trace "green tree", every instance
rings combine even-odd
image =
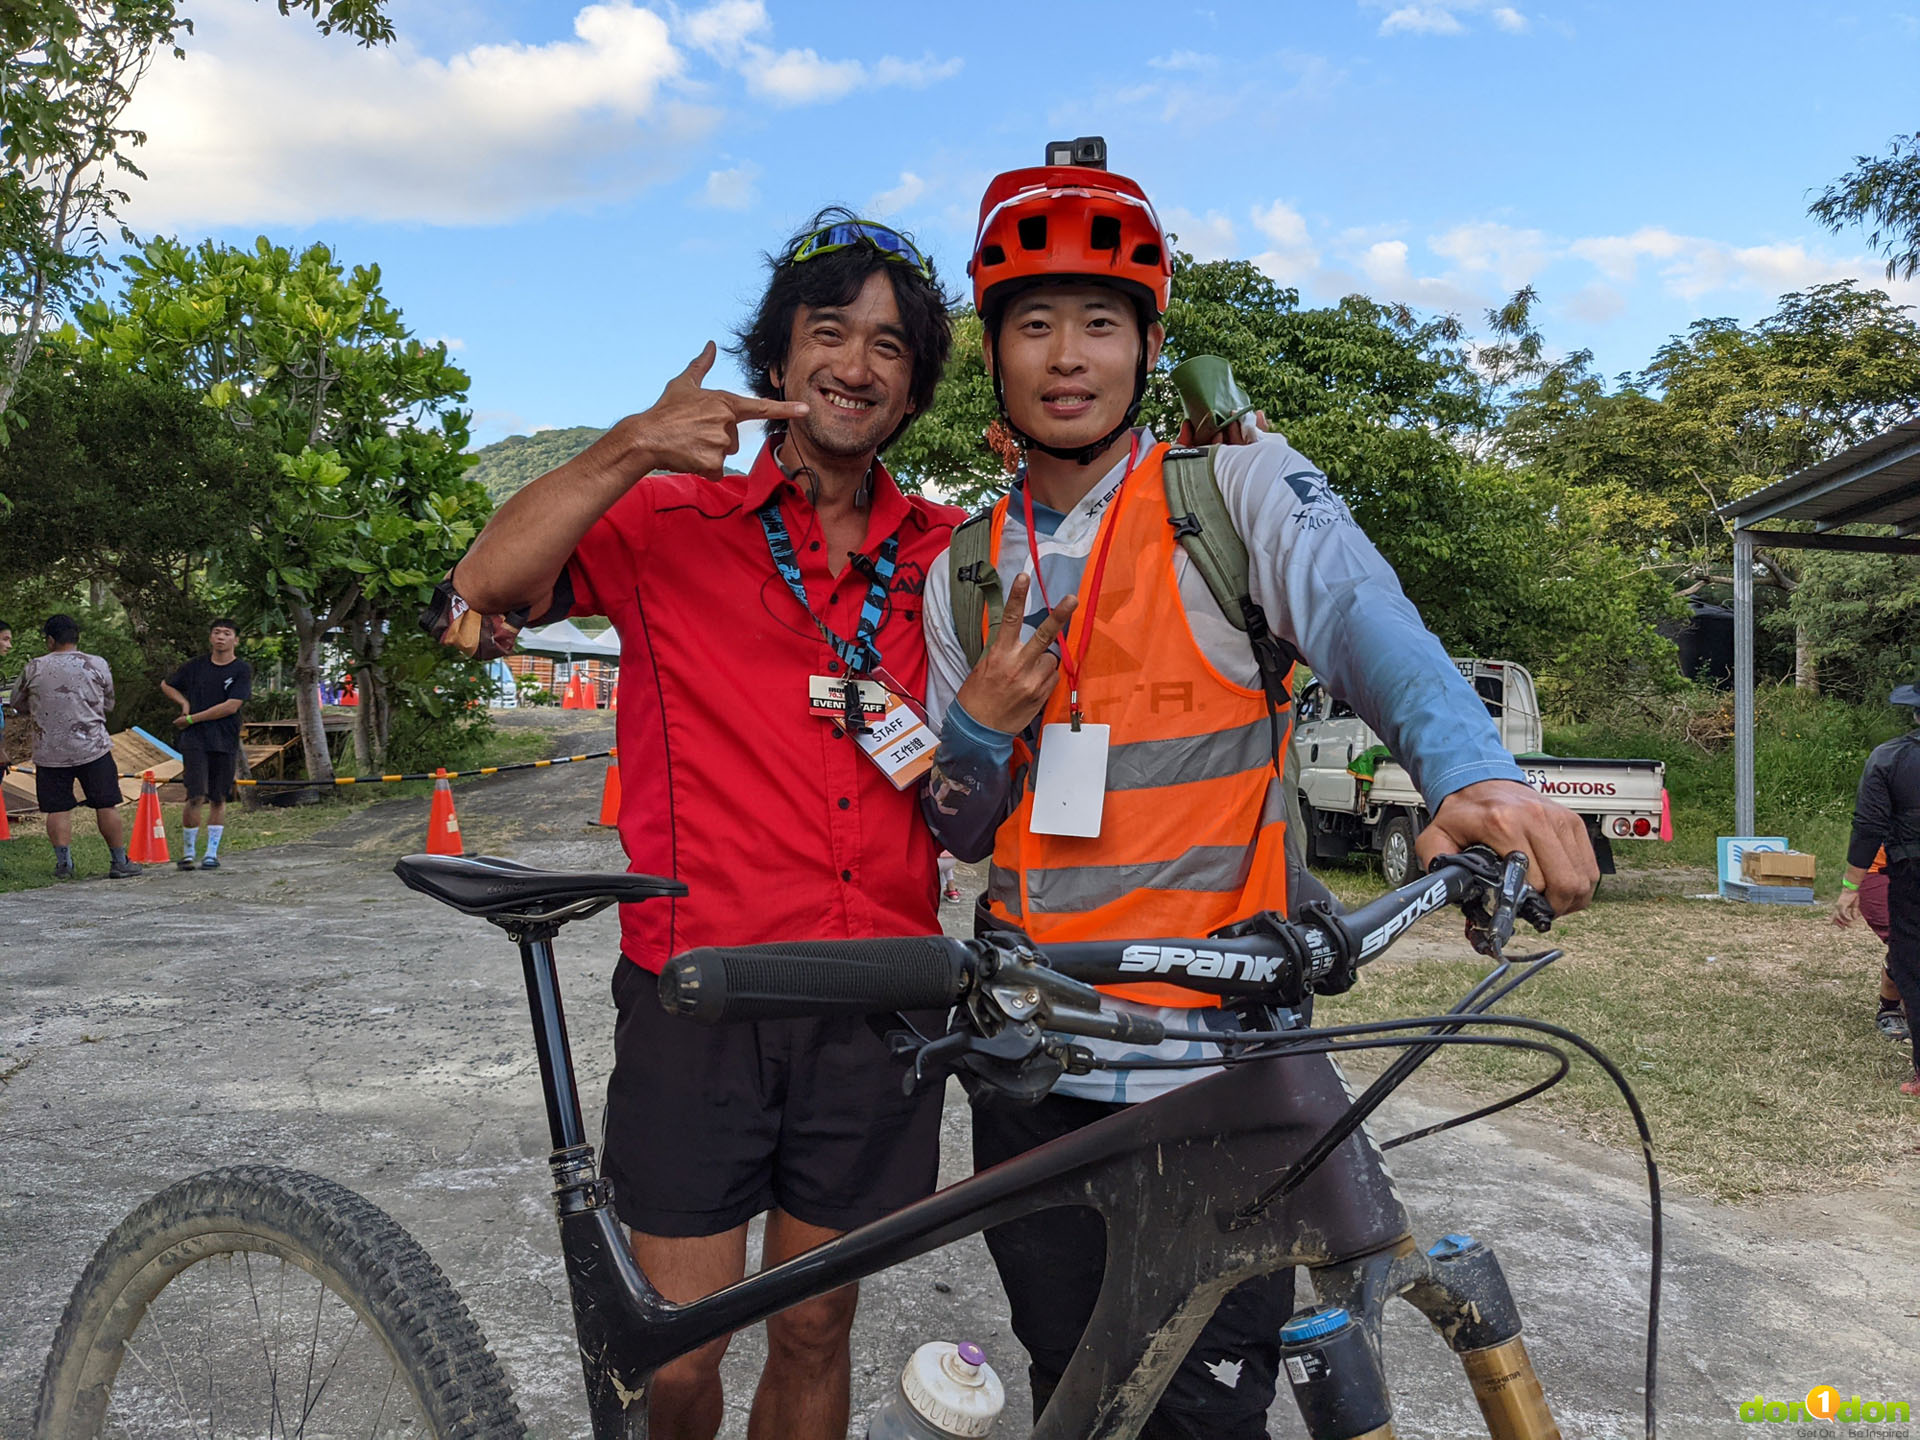
[[[147,138],[120,123],[139,81],[162,49],[183,56],[178,38],[193,28],[177,0],[8,0],[0,6],[0,233],[0,325],[12,342],[0,374],[0,420],[4,420],[16,385],[50,317],[69,312],[99,281],[109,229],[133,239],[116,221],[126,177],[142,175],[127,153]],[[389,42],[394,35],[381,0],[275,0],[282,15],[310,15],[324,34],[342,31],[366,46]]]
[[[969,306],[954,313],[951,356],[928,411],[916,417],[901,438],[886,452],[885,463],[905,489],[935,494],[946,501],[972,509],[992,499],[1006,487],[1008,477],[1001,457],[987,442],[986,435],[998,418],[998,408],[984,359],[981,318]]]
[[[0,455],[0,490],[12,499],[0,555],[0,584],[49,601],[35,609],[60,609],[84,599],[94,617],[111,616],[143,654],[144,678],[123,665],[118,671],[119,720],[165,723],[156,681],[202,643],[215,607],[206,578],[210,559],[245,534],[249,519],[269,487],[275,466],[271,453],[256,438],[236,432],[186,388],[165,376],[131,373],[49,347],[25,371],[14,401],[25,428]]]
[[[390,711],[379,638],[404,608],[424,602],[439,576],[462,554],[489,510],[484,488],[467,479],[466,374],[449,362],[444,345],[414,340],[381,290],[378,267],[344,268],[324,245],[295,254],[260,238],[251,250],[158,239],[124,262],[131,278],[120,308],[90,303],[80,311],[88,351],[121,368],[171,376],[189,385],[238,430],[259,437],[276,456],[278,471],[243,540],[222,555],[221,568],[258,625],[290,625],[296,639],[295,688],[310,774],[331,779],[319,704],[322,638],[343,626],[367,711],[356,728],[356,753],[362,764],[380,763]]]
[[[1870,225],[1868,244],[1885,255],[1887,279],[1912,279],[1920,270],[1920,132],[1910,136],[1895,136],[1885,156],[1855,156],[1855,168],[1834,181],[1809,207],[1809,213],[1837,232],[1851,225]]]

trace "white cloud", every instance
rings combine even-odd
[[[1176,246],[1192,255],[1201,262],[1240,257],[1241,251],[1236,228],[1230,218],[1218,211],[1210,210],[1203,216],[1178,207],[1162,212],[1163,229],[1176,238]]]
[[[758,197],[755,182],[761,172],[758,166],[748,162],[735,167],[710,171],[701,194],[700,203],[711,208],[738,211],[750,209]]]
[[[1489,4],[1489,0],[1414,0],[1410,3],[1401,3],[1397,0],[1360,0],[1363,8],[1388,9],[1389,13],[1381,21],[1378,33],[1386,37],[1399,34],[1460,35],[1468,31],[1463,15],[1485,13],[1497,29],[1514,34],[1526,33],[1532,27],[1528,17],[1513,6]]]
[[[776,50],[767,42],[773,25],[761,0],[719,0],[713,6],[675,16],[675,30],[682,39],[745,77],[750,94],[783,107],[835,101],[863,85],[921,88],[958,73],[964,63],[958,57],[940,61],[930,54],[915,61],[886,55],[869,65],[855,59],[833,60],[808,47]]]
[[[467,342],[462,338],[450,336],[438,336],[434,337],[419,337],[421,343],[425,345],[443,344],[450,354],[464,351],[467,347]]]
[[[1680,235],[1660,227],[1648,226],[1624,235],[1583,237],[1566,246],[1568,253],[1593,265],[1615,287],[1635,283],[1642,261],[1650,262],[1666,292],[1690,301],[1715,292],[1750,290],[1776,295],[1850,277],[1898,292],[1908,287],[1886,285],[1873,262],[1862,257],[1836,257],[1818,254],[1797,241],[1742,245],[1701,237]]]
[[[153,137],[137,156],[151,181],[134,185],[128,220],[140,228],[237,223],[307,223],[324,217],[482,224],[634,189],[668,172],[710,125],[712,114],[662,97],[662,89],[682,74],[683,62],[660,16],[620,0],[603,0],[576,13],[572,38],[539,44],[481,44],[444,60],[420,55],[403,40],[386,49],[364,50],[283,21],[269,6],[229,6],[199,18],[199,33],[186,61],[161,59],[143,82],[126,120]]]
[[[1442,4],[1411,4],[1392,11],[1381,22],[1379,33],[1384,36],[1403,33],[1452,35],[1463,33],[1465,28],[1457,17]]]
[[[1148,59],[1149,66],[1157,69],[1175,71],[1200,71],[1218,67],[1221,63],[1217,57],[1190,50],[1175,50],[1167,55]]]
[[[896,186],[874,196],[869,202],[868,209],[871,214],[883,216],[897,215],[906,210],[926,192],[926,182],[914,172],[902,171]]]
[[[1512,292],[1529,282],[1550,260],[1550,248],[1546,237],[1540,230],[1521,230],[1496,222],[1476,222],[1459,225],[1428,240],[1428,249],[1453,261],[1462,272],[1491,274],[1505,291]]]
[[[1255,258],[1254,263],[1264,272],[1283,283],[1296,284],[1311,277],[1320,264],[1320,253],[1312,242],[1306,222],[1298,212],[1284,202],[1277,199],[1265,209],[1255,207],[1251,213],[1254,224],[1269,243],[1269,248]]]

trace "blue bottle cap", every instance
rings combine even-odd
[[[1479,1243],[1474,1237],[1461,1233],[1451,1233],[1444,1236],[1427,1250],[1428,1257],[1438,1259],[1453,1258],[1479,1247]]]
[[[1280,1339],[1283,1344],[1296,1344],[1314,1340],[1339,1331],[1350,1323],[1349,1313],[1340,1305],[1310,1310],[1293,1316],[1281,1328]]]

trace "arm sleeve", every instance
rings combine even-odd
[[[227,698],[244,702],[251,699],[251,690],[252,670],[249,662],[240,661],[241,669]]]
[[[184,693],[185,681],[192,662],[189,662],[178,667],[165,678],[165,684]]]
[[[1250,445],[1221,447],[1216,456],[1216,480],[1251,557],[1251,595],[1263,607],[1273,631],[1293,644],[1332,693],[1346,700],[1384,740],[1394,757],[1405,767],[1432,811],[1457,789],[1491,778],[1524,782],[1524,773],[1505,749],[1484,706],[1404,594],[1393,571],[1315,466],[1276,434]]]
[[[927,706],[929,723],[941,737],[934,764],[921,795],[923,815],[941,846],[969,863],[990,854],[995,833],[1012,809],[1011,761],[1014,737],[980,724],[954,702],[970,670],[954,628],[947,555],[944,550],[929,569],[922,612],[928,663]]]
[[[110,665],[103,659],[97,659],[99,678],[102,694],[102,714],[113,711],[116,695],[114,681]]]
[[[1863,869],[1871,867],[1889,831],[1893,813],[1890,754],[1884,749],[1872,753],[1863,772],[1858,789],[1846,863]]]
[[[628,490],[583,536],[559,579],[571,588],[571,615],[613,617],[631,605],[641,559],[656,526],[653,486],[643,479]]]

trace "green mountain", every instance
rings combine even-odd
[[[531,435],[514,435],[477,450],[478,462],[467,474],[483,483],[496,506],[534,479],[573,458],[606,432],[598,427],[580,426],[568,428],[544,430]]]

